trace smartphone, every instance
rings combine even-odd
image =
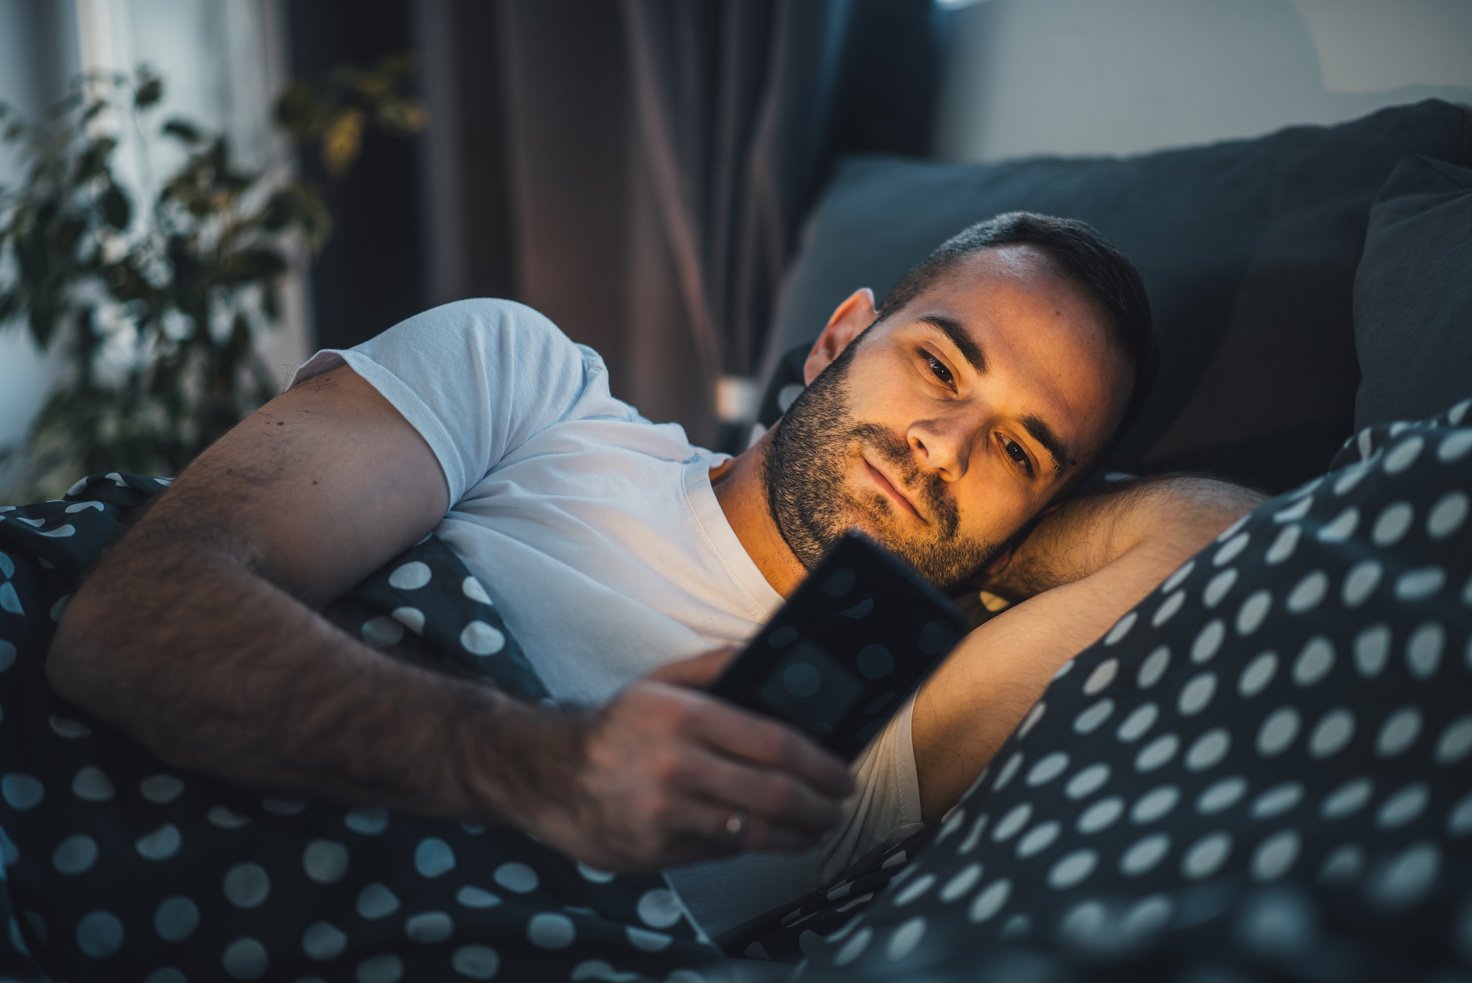
[[[859,532],[849,532],[834,545],[772,618],[715,681],[709,692],[736,705],[773,716],[797,728],[848,761],[856,757],[916,687],[965,634],[968,624],[955,606],[904,561]]]

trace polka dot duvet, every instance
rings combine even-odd
[[[611,874],[579,865],[522,834],[315,801],[264,797],[204,777],[170,770],[140,746],[49,693],[42,662],[57,617],[82,574],[120,533],[126,517],[165,482],[113,473],[80,481],[63,500],[22,508],[0,507],[0,916],[0,980],[80,981],[349,980],[365,983],[431,980],[665,979],[717,958],[662,877]],[[484,680],[529,700],[547,694],[481,587],[442,543],[431,537],[389,564],[328,610],[336,623],[400,657]]]

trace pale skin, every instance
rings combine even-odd
[[[836,823],[853,781],[844,765],[792,729],[724,705],[700,692],[730,656],[716,652],[672,664],[634,683],[600,708],[561,710],[526,705],[488,688],[393,661],[330,625],[317,610],[433,529],[450,504],[444,479],[429,447],[386,400],[348,369],[340,367],[285,392],[233,430],[191,465],[100,566],[67,607],[46,665],[55,691],[136,737],[168,762],[254,786],[376,803],[428,815],[519,826],[584,862],[607,869],[650,869],[747,850],[793,851],[809,847]],[[1130,369],[1111,347],[1090,307],[1024,247],[985,251],[967,276],[937,285],[874,328],[852,365],[856,414],[904,433],[921,467],[942,475],[954,492],[964,530],[1003,538],[1043,512],[1113,430]],[[925,815],[933,819],[952,804],[1021,719],[1053,673],[1171,570],[1255,502],[1249,492],[1198,479],[1150,484],[1131,499],[1093,499],[1058,507],[991,577],[999,593],[1038,594],[974,631],[918,696],[913,730]],[[804,572],[775,525],[758,481],[766,439],[711,476],[732,529],[774,588],[789,593]],[[809,382],[874,320],[873,295],[861,290],[838,307],[806,365]],[[926,520],[858,454],[851,479],[888,497],[894,508],[875,531],[901,535]],[[948,318],[986,352],[986,372],[978,372],[934,321]],[[1041,420],[1069,459],[1058,462],[1024,422]],[[751,817],[739,843],[724,828],[734,810]],[[1171,522],[1145,521],[1171,503]]]

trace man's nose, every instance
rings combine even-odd
[[[950,420],[928,420],[914,424],[908,432],[908,441],[917,465],[924,471],[935,473],[946,481],[958,481],[967,473],[976,442],[983,428],[972,421]]]

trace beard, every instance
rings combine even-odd
[[[960,535],[958,507],[943,478],[921,471],[905,438],[878,424],[854,421],[849,410],[848,370],[862,338],[857,338],[797,397],[774,430],[762,471],[769,507],[784,540],[805,568],[810,570],[840,537],[863,522],[868,535],[912,565],[924,579],[943,590],[951,590],[998,555],[1000,544]],[[897,483],[922,504],[929,525],[920,531],[903,532],[893,503],[876,489],[855,490],[847,486],[846,472],[865,447],[893,468]]]

